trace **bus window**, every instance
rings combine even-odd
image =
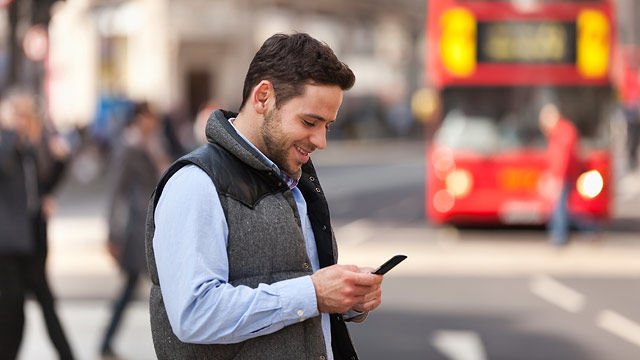
[[[500,139],[495,121],[489,117],[469,116],[465,115],[462,111],[454,110],[445,115],[442,125],[435,138],[435,142],[439,145],[458,150],[466,150],[487,155],[496,152],[499,148]]]
[[[552,101],[558,104],[564,116],[574,122],[580,133],[583,146],[587,148],[601,148],[607,146],[608,112],[611,102],[605,101],[611,90],[605,87],[491,87],[485,88],[462,87],[444,89],[443,120],[435,139],[437,144],[457,149],[472,151],[482,154],[490,154],[500,151],[524,148],[543,148],[547,143],[538,126],[538,112],[541,105],[548,101]]]

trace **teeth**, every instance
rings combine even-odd
[[[303,154],[308,156],[310,153],[305,151],[301,148],[300,147],[296,147],[299,152],[303,153]]]

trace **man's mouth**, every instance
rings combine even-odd
[[[306,157],[310,156],[310,155],[313,150],[309,151],[308,150],[298,146],[295,146],[296,150],[301,154]]]

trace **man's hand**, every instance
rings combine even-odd
[[[359,269],[357,266],[349,265],[334,265],[321,269],[312,275],[311,278],[315,288],[318,306],[318,311],[325,313],[343,313],[352,309],[363,312],[371,311],[380,305],[381,301],[381,290],[382,276],[372,274],[368,271]]]

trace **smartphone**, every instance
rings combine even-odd
[[[396,255],[384,263],[373,272],[371,273],[378,275],[383,275],[393,268],[401,262],[405,260],[408,257],[405,255]]]

